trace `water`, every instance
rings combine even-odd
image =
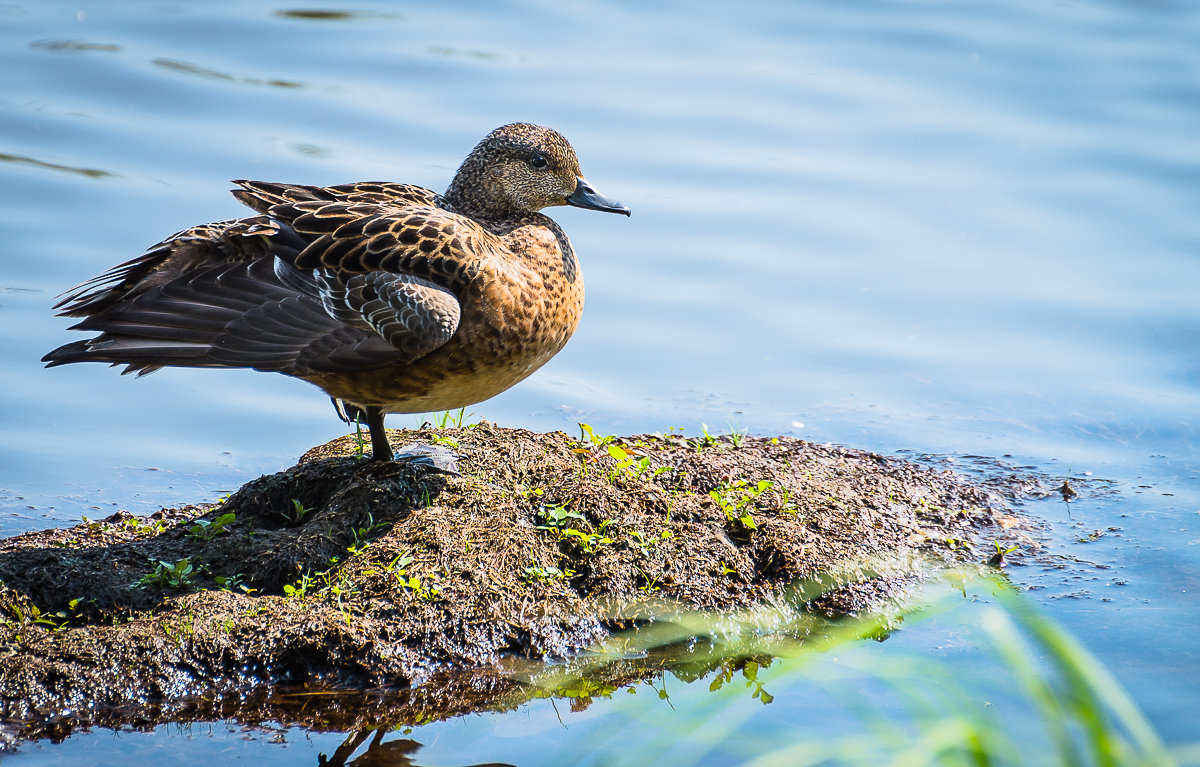
[[[342,432],[319,390],[282,377],[235,371],[166,371],[135,381],[98,365],[42,370],[39,356],[72,337],[47,309],[54,295],[186,225],[240,214],[226,180],[245,177],[312,183],[388,178],[442,189],[464,154],[492,127],[518,119],[553,125],[571,139],[593,184],[633,208],[631,219],[558,209],[583,263],[589,298],[583,325],[566,349],[531,380],[471,410],[499,424],[570,431],[583,419],[600,433],[734,427],[884,451],[1000,457],[1051,475],[1109,479],[1116,493],[1027,508],[1047,523],[1052,555],[1080,559],[1062,570],[1026,566],[1012,574],[1114,671],[1169,744],[1200,740],[1194,714],[1200,680],[1200,478],[1200,230],[1195,226],[1200,173],[1200,9],[1187,2],[768,2],[460,4],[450,7],[366,1],[324,16],[310,7],[237,2],[0,3],[0,228],[5,234],[0,260],[0,534],[111,513],[210,499]],[[415,731],[417,740],[465,726],[517,738],[513,723],[545,716],[539,709]],[[95,735],[16,758],[80,764]],[[166,731],[153,739],[185,760],[211,758],[191,739]],[[611,723],[629,716],[622,698],[580,718]],[[800,704],[780,695],[768,710],[800,714]],[[133,735],[110,738],[118,749],[138,750]],[[281,765],[296,747],[268,752]]]

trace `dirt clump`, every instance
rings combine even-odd
[[[218,504],[169,509],[140,519],[124,513],[63,529],[24,534],[0,542],[0,719],[18,725],[26,735],[61,733],[78,723],[182,716],[292,719],[279,690],[355,689],[365,702],[342,720],[330,713],[349,699],[301,706],[327,722],[371,718],[381,692],[413,701],[425,718],[483,706],[514,705],[516,683],[500,671],[515,660],[570,657],[616,630],[649,620],[638,606],[658,599],[689,609],[721,611],[797,598],[797,584],[805,584],[798,608],[836,615],[869,607],[920,575],[914,568],[881,562],[986,560],[1001,513],[995,496],[953,474],[863,452],[787,438],[646,436],[619,438],[536,433],[481,424],[469,428],[393,431],[393,446],[434,442],[459,454],[457,476],[406,462],[369,462],[357,456],[353,436],[310,450],[294,468],[252,481]]]

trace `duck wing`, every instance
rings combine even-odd
[[[102,313],[116,303],[200,269],[230,263],[249,261],[271,255],[272,251],[286,249],[296,254],[307,244],[266,215],[198,225],[174,234],[153,246],[144,254],[113,267],[68,290],[58,298],[53,308],[59,310],[59,316],[88,317]]]
[[[296,202],[316,201],[335,202],[391,203],[406,206],[434,206],[437,201],[437,194],[430,190],[416,185],[380,181],[351,183],[326,187],[246,180],[233,180],[240,188],[232,191],[234,196],[249,207],[261,213],[268,213],[273,206]]]
[[[429,249],[427,237],[408,244],[394,233],[412,228],[416,219],[446,219],[441,223],[453,228],[455,215],[423,205],[436,199],[432,192],[408,185],[376,183],[327,188],[245,182],[242,189],[264,216],[197,227],[172,236],[141,257],[122,264],[74,289],[59,302],[60,314],[85,318],[72,329],[101,331],[98,337],[62,346],[43,358],[50,366],[79,361],[99,361],[126,365],[126,372],[148,373],[163,366],[246,367],[294,375],[365,370],[415,360],[445,344],[457,330],[461,314],[458,295],[468,271],[461,265],[461,241],[439,242],[440,255]]]
[[[184,274],[202,268],[278,255],[290,261],[309,244],[293,230],[268,214],[273,206],[299,202],[387,203],[394,206],[433,206],[437,197],[434,192],[418,186],[388,182],[364,182],[324,187],[240,180],[233,182],[242,187],[232,192],[240,201],[264,215],[202,224],[174,234],[153,246],[144,254],[116,266],[66,291],[54,305],[61,316],[88,317],[103,311],[118,301],[163,284]]]
[[[290,201],[269,206],[267,215],[297,234],[307,243],[295,256],[293,263],[300,270],[324,270],[331,273],[356,274],[375,272],[417,276],[431,280],[456,292],[462,290],[476,276],[486,255],[502,248],[499,239],[476,222],[433,204],[405,204],[394,201],[373,202],[339,199]]]
[[[498,247],[495,237],[473,221],[440,207],[438,195],[422,187],[384,182],[362,182],[332,187],[313,187],[241,180],[234,194],[247,205],[260,211],[307,243],[289,262],[301,273],[311,274],[326,314],[350,326],[374,332],[398,350],[415,359],[447,343],[457,330],[462,315],[459,299],[479,270],[482,252]]]
[[[200,269],[139,293],[81,321],[71,329],[101,331],[97,337],[61,346],[42,359],[51,366],[86,360],[126,365],[125,372],[148,373],[165,366],[202,367],[244,367],[301,376],[316,372],[344,372],[381,367],[411,358],[375,332],[341,322],[326,313],[316,293],[318,289],[311,275],[301,274],[280,258],[272,257]]]

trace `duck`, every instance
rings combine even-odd
[[[541,210],[563,205],[629,216],[630,208],[599,193],[583,176],[575,150],[557,130],[528,123],[514,123],[492,130],[466,157],[443,194],[402,182],[360,182],[326,187],[235,179],[232,195],[256,214],[191,227],[63,293],[53,307],[59,316],[81,319],[69,329],[96,333],[53,349],[41,359],[49,367],[81,362],[105,362],[141,377],[164,367],[241,368],[278,373],[312,383],[329,395],[340,418],[368,426],[373,460],[394,459],[384,427],[385,414],[456,410],[493,397],[529,376],[561,350],[577,328],[583,308],[584,282],[576,254],[564,230]]]

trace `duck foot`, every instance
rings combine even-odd
[[[424,443],[415,443],[406,446],[394,453],[393,459],[398,462],[402,461],[423,469],[456,476],[460,474],[457,467],[458,454],[443,446]]]
[[[406,446],[399,451],[393,451],[387,438],[384,426],[384,413],[381,408],[372,406],[360,407],[335,398],[331,398],[339,417],[344,421],[351,424],[366,424],[370,433],[372,451],[371,460],[390,461],[403,461],[424,469],[458,476],[457,464],[458,455],[446,447],[421,443]]]

